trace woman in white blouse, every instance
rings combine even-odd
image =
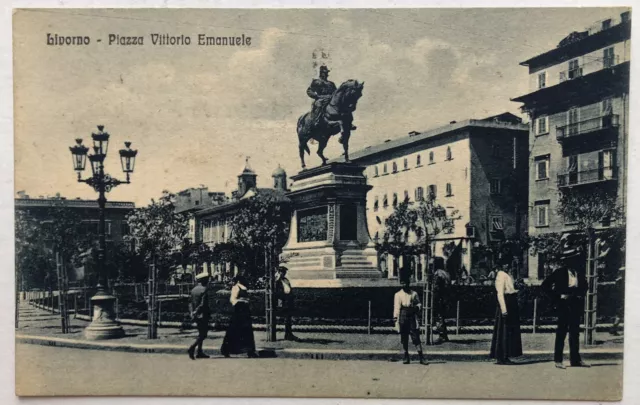
[[[517,357],[522,355],[522,349],[520,325],[519,310],[517,294],[511,272],[512,268],[511,263],[507,258],[502,258],[499,264],[500,268],[496,274],[495,285],[497,296],[497,305],[496,316],[490,353],[490,358],[496,359],[496,364],[513,364],[510,359],[512,357]]]
[[[225,335],[221,349],[221,353],[227,358],[232,354],[236,354],[247,353],[250,358],[257,357],[253,332],[251,314],[249,304],[249,297],[246,281],[242,275],[239,275],[234,278],[234,285],[231,290],[230,301],[234,308],[230,324]]]

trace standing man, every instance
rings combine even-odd
[[[278,311],[285,317],[285,340],[298,341],[299,339],[292,333],[292,315],[294,307],[294,302],[291,284],[286,275],[288,270],[285,266],[280,266],[276,274],[276,295]]]
[[[433,261],[435,270],[433,282],[434,282],[434,321],[438,321],[437,330],[439,333],[439,339],[434,343],[439,344],[449,341],[446,324],[446,317],[449,305],[451,280],[450,274],[445,270],[444,259],[441,257],[434,257]]]
[[[579,351],[579,343],[580,321],[584,311],[584,298],[588,287],[584,271],[585,258],[575,234],[564,234],[561,239],[560,243],[562,251],[560,259],[562,265],[544,280],[541,287],[554,301],[557,314],[557,325],[554,354],[555,368],[565,369],[563,361],[564,342],[568,331],[569,334],[570,363],[572,367],[591,367],[582,361]]]
[[[411,289],[411,273],[409,268],[403,267],[400,271],[400,280],[402,289],[395,294],[394,301],[393,317],[395,325],[395,330],[400,334],[402,347],[404,352],[403,364],[410,364],[410,358],[408,350],[408,343],[410,337],[419,355],[419,362],[424,365],[428,364],[424,357],[420,339],[419,324],[419,319],[422,307],[417,292]]]
[[[189,357],[193,360],[197,358],[207,358],[211,357],[204,353],[202,348],[204,340],[206,339],[208,332],[210,316],[210,311],[208,295],[208,286],[210,278],[208,273],[205,271],[195,276],[199,284],[194,287],[191,292],[189,307],[192,321],[196,323],[198,332],[198,336],[195,342],[189,347],[188,352]],[[197,347],[197,354],[194,353]]]

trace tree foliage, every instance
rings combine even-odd
[[[48,219],[44,222],[28,211],[17,210],[15,218],[16,253],[16,268],[20,281],[24,280],[26,287],[47,287],[56,288],[56,267],[55,256],[57,252],[67,267],[77,267],[83,264],[84,256],[94,246],[97,241],[96,235],[88,234],[84,227],[80,213],[64,205],[66,201],[61,199],[53,202],[53,206],[46,210],[44,217]]]
[[[15,214],[15,252],[16,282],[20,284],[22,288],[40,288],[44,287],[45,276],[55,269],[50,252],[47,251],[43,240],[40,236],[40,226],[39,222],[27,212],[18,209]]]
[[[133,242],[136,252],[144,264],[148,266],[155,260],[159,277],[166,278],[175,262],[175,252],[180,250],[188,233],[188,215],[184,213],[176,213],[174,202],[175,195],[167,191],[163,191],[163,195],[157,201],[153,199],[148,206],[136,209],[128,215],[127,220],[131,233],[125,237],[125,241],[129,243]]]
[[[241,201],[239,209],[230,219],[231,234],[230,239],[231,244],[226,245],[224,250],[217,250],[217,255],[223,254],[230,257],[239,264],[248,275],[258,277],[264,272],[264,254],[267,249],[277,256],[282,250],[288,236],[291,213],[291,208],[289,203],[269,194],[259,192],[254,197]]]
[[[564,219],[565,223],[575,224],[576,228],[583,232],[594,227],[598,223],[623,219],[623,211],[617,201],[616,194],[600,188],[591,189],[587,192],[581,192],[577,190],[569,190],[560,193],[557,213]]]
[[[377,247],[379,251],[391,254],[395,256],[406,255],[431,254],[431,245],[435,238],[442,233],[452,233],[455,227],[455,221],[460,218],[457,210],[447,214],[446,209],[434,201],[433,197],[418,202],[414,207],[409,201],[404,201],[395,207],[393,212],[385,221],[385,230],[381,241]]]

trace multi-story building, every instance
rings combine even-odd
[[[465,270],[475,278],[481,278],[486,271],[482,266],[478,257],[474,258],[473,249],[479,243],[486,246],[521,233],[524,229],[527,201],[528,158],[527,153],[528,126],[518,117],[509,112],[480,120],[470,119],[422,132],[411,132],[406,136],[352,153],[352,161],[365,166],[365,173],[372,188],[367,195],[367,220],[371,238],[382,238],[386,218],[392,213],[395,206],[405,199],[412,203],[430,195],[450,213],[457,211],[458,218],[452,233],[439,235],[431,252],[442,257],[444,244],[457,246],[454,271]],[[379,260],[382,272],[386,271],[389,278],[397,277],[399,268],[407,258],[383,257]],[[426,267],[425,258],[411,259],[416,278],[420,280]]]
[[[596,189],[614,194],[623,208],[626,200],[626,164],[629,111],[629,78],[631,21],[630,12],[625,12],[618,16],[598,22],[584,31],[571,33],[555,48],[520,63],[529,69],[529,93],[512,100],[523,103],[522,110],[530,115],[531,120],[529,141],[530,155],[529,197],[530,211],[528,228],[530,235],[569,231],[574,227],[566,223],[557,212],[560,193],[589,193]],[[529,280],[537,280],[545,276],[545,255],[539,255],[529,260]]]
[[[181,191],[176,194],[175,203],[175,209],[177,213],[193,213],[205,208],[221,205],[227,203],[228,199],[224,192],[210,192],[207,187],[203,186],[196,188],[189,188]],[[187,237],[190,241],[195,241],[196,229],[196,222],[194,217],[190,215],[189,222],[189,231]]]
[[[31,198],[23,192],[19,192],[15,202],[15,210],[27,212],[39,221],[43,228],[48,226],[53,220],[54,210],[59,208],[72,210],[78,214],[81,219],[84,231],[88,235],[98,236],[99,208],[97,200],[67,199],[58,194],[54,197],[47,197]],[[129,233],[126,217],[135,207],[134,202],[127,202],[107,201],[105,208],[105,234],[107,244],[121,243],[124,236]],[[83,269],[79,268],[71,275],[72,281],[84,279]]]

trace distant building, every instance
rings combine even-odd
[[[51,209],[58,207],[75,211],[82,219],[83,227],[87,235],[98,235],[99,209],[97,200],[67,199],[58,194],[54,197],[46,197],[32,198],[21,190],[15,200],[15,211],[25,211],[38,220],[44,228],[53,221]],[[107,244],[118,243],[122,242],[124,237],[130,233],[126,220],[126,216],[135,209],[135,203],[128,202],[107,201],[105,209],[105,233]],[[82,268],[75,274],[70,274],[72,281],[84,279]]]
[[[177,193],[174,204],[177,213],[192,213],[208,207],[211,207],[227,203],[228,199],[224,192],[210,192],[207,187],[202,186],[197,188],[191,188],[183,190]],[[196,226],[195,219],[192,215],[189,219],[189,229],[187,237],[190,241],[195,241]]]
[[[559,193],[588,193],[596,189],[606,190],[616,196],[623,208],[626,200],[629,106],[629,85],[631,13],[625,12],[618,16],[598,22],[582,32],[573,32],[561,41],[557,47],[520,63],[529,69],[529,93],[512,100],[523,104],[521,109],[530,115],[531,120],[529,140],[530,148],[529,204],[530,208],[528,231],[532,235],[572,230],[574,226],[565,223],[557,213]],[[529,280],[542,279],[545,275],[545,257],[541,255],[529,259]]]
[[[229,220],[235,213],[239,207],[239,202],[257,195],[271,195],[277,200],[287,201],[285,194],[287,190],[287,174],[280,166],[272,173],[273,183],[273,188],[257,188],[257,175],[250,166],[247,158],[244,168],[238,176],[238,189],[233,191],[230,199],[225,199],[223,203],[206,207],[193,211],[193,218],[195,231],[193,241],[206,243],[211,249],[217,244],[229,241],[231,234]],[[231,263],[213,265],[209,270],[214,278],[221,279],[225,276],[234,276],[238,270],[231,267]]]
[[[526,220],[528,164],[527,146],[528,126],[518,117],[509,112],[479,120],[470,119],[422,132],[413,131],[406,136],[352,153],[351,161],[366,166],[365,174],[373,188],[367,195],[367,220],[371,237],[380,240],[384,232],[385,219],[392,213],[395,206],[405,200],[413,203],[430,195],[450,213],[456,210],[461,219],[455,222],[455,230],[449,234],[440,234],[432,250],[435,255],[443,256],[443,245],[456,246],[450,260],[450,271],[459,272],[463,267],[476,278],[482,278],[487,270],[473,255],[474,243],[488,245],[523,232]],[[386,271],[389,278],[395,278],[404,262],[410,261],[417,279],[421,280],[426,267],[425,258],[387,257],[380,257],[381,270]]]

